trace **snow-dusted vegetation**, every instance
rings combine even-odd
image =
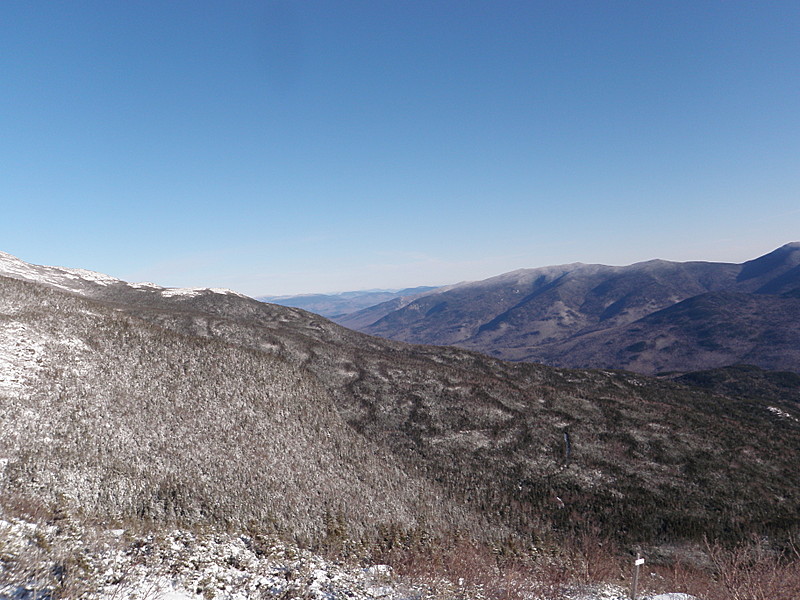
[[[448,582],[411,582],[396,576],[387,565],[347,566],[300,549],[278,539],[221,533],[205,533],[174,529],[156,533],[136,534],[124,529],[90,529],[75,522],[62,522],[50,526],[19,519],[0,520],[0,542],[4,551],[0,561],[0,598],[10,600],[33,598],[84,598],[88,600],[203,600],[211,598],[222,600],[248,600],[252,598],[306,598],[310,599],[350,598],[354,600],[436,597],[435,587],[447,588]]]
[[[644,550],[652,560],[651,591],[703,591],[709,600],[723,580],[710,550],[759,538],[761,568],[790,576],[800,508],[795,469],[800,436],[796,402],[779,397],[757,400],[718,395],[623,372],[556,370],[538,365],[506,363],[454,348],[415,347],[357,334],[310,313],[209,290],[165,295],[160,289],[80,276],[69,293],[55,280],[0,277],[0,489],[7,542],[0,548],[6,596],[24,598],[39,576],[50,597],[220,597],[343,597],[384,593],[370,581],[387,577],[387,598],[556,598],[583,593],[600,594],[602,582],[611,598],[627,585],[630,553]],[[269,588],[269,579],[285,558],[277,548],[299,558],[295,587]],[[129,588],[115,588],[114,555],[128,561]],[[194,552],[214,554],[208,565],[223,581],[198,592],[200,580],[212,576]],[[66,588],[57,573],[74,573],[87,589]],[[332,561],[339,561],[349,583],[339,589]],[[362,571],[379,564],[391,565],[392,571]],[[82,557],[94,567],[71,570]]]
[[[272,536],[171,528],[143,530],[101,526],[62,515],[46,516],[29,503],[22,511],[7,504],[0,511],[0,600],[18,600],[67,598],[89,600],[248,600],[252,599],[361,600],[481,600],[504,599],[549,600],[628,600],[631,592],[629,584],[604,582],[587,575],[600,565],[593,556],[549,557],[539,569],[501,571],[471,562],[469,554],[461,556],[461,568],[446,572],[418,571],[412,575],[400,573],[387,564],[344,562],[315,554]],[[719,577],[712,579],[698,577],[701,572],[684,569],[645,569],[637,595],[638,600],[699,600],[695,595],[660,590],[692,587],[706,600],[757,599],[789,600],[797,597],[798,564],[782,563],[757,551],[728,551],[712,546],[707,554]]]

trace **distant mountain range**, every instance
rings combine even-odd
[[[345,292],[334,294],[314,294],[279,296],[267,296],[257,297],[260,301],[299,308],[333,319],[340,318],[369,307],[402,298],[411,297],[437,289],[429,285],[399,290],[372,290]]]
[[[746,362],[767,369],[800,371],[800,243],[794,241],[766,255],[742,264],[654,260],[623,267],[575,263],[567,265],[520,270],[481,281],[443,287],[409,298],[396,298],[335,319],[338,323],[369,334],[411,343],[458,346],[507,360],[536,362],[565,367],[625,369],[646,374],[677,371],[686,372]]]

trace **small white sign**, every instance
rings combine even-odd
[[[636,558],[635,565],[638,566],[642,565],[645,563],[645,559],[643,558],[638,558],[637,560]]]

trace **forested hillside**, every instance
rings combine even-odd
[[[3,278],[4,327],[26,331],[16,342],[16,367],[23,375],[18,388],[6,387],[4,421],[5,487],[38,494],[94,514],[164,522],[213,523],[278,531],[307,544],[379,544],[398,535],[410,539],[446,538],[455,532],[484,543],[524,547],[554,537],[593,530],[625,544],[700,540],[704,536],[734,540],[757,532],[786,537],[799,517],[794,468],[799,433],[796,405],[715,395],[626,373],[561,370],[532,364],[508,363],[458,349],[414,346],[367,337],[298,309],[268,305],[241,296],[205,290],[180,293],[131,286],[88,284],[81,295],[31,282]]]

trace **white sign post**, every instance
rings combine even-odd
[[[632,600],[636,600],[640,567],[645,563],[645,559],[641,557],[640,553],[637,552],[637,557],[634,563],[634,572],[632,585],[631,598]]]

